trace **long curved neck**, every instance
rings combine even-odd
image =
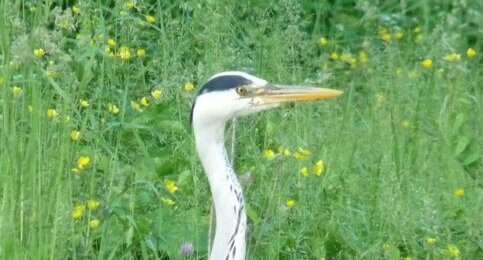
[[[242,191],[241,187],[233,170],[228,159],[224,144],[224,124],[197,125],[194,121],[194,131],[197,150],[209,182],[214,203],[216,215],[216,230],[213,245],[209,259],[212,260],[241,260],[245,259],[245,255],[246,243],[245,239],[246,231],[246,215]]]

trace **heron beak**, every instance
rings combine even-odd
[[[259,93],[257,93],[253,100],[260,104],[275,104],[293,102],[307,101],[311,101],[323,99],[328,99],[337,97],[343,94],[343,91],[333,89],[323,88],[308,87],[292,86],[271,86],[264,88],[260,89]]]

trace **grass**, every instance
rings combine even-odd
[[[188,114],[195,94],[183,87],[191,82],[197,90],[214,73],[226,70],[244,70],[274,82],[322,85],[344,90],[346,95],[336,100],[287,106],[261,115],[238,119],[235,134],[235,165],[244,182],[249,219],[248,259],[478,259],[483,257],[482,222],[482,115],[481,92],[482,72],[481,3],[469,3],[465,7],[433,1],[388,1],[380,5],[347,1],[281,1],[277,3],[216,1],[95,1],[47,1],[41,3],[13,0],[0,3],[0,172],[0,259],[139,259],[180,259],[180,245],[192,242],[195,251],[189,259],[205,259],[207,252],[211,199],[207,182],[196,155]],[[287,148],[292,154],[302,148],[312,153],[304,160],[278,154],[279,145]],[[313,165],[320,160],[324,162],[325,169],[321,177],[312,173]],[[276,155],[268,160],[263,157],[268,148]],[[303,166],[308,168],[308,177],[298,173]],[[163,91],[161,98],[150,94],[155,90]],[[421,63],[429,58],[433,63],[425,68]],[[321,44],[320,37],[327,38],[327,45]],[[470,47],[476,55],[466,54]]]

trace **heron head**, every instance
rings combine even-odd
[[[332,89],[295,86],[273,85],[264,80],[243,72],[222,72],[211,77],[199,92],[193,105],[191,118],[193,122],[206,123],[210,124],[216,122],[224,123],[228,120],[240,116],[258,112],[275,107],[283,103],[306,101],[333,98],[342,94],[342,91]]]

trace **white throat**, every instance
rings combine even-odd
[[[216,122],[209,124],[200,120],[196,120],[196,115],[194,115],[193,125],[196,145],[198,153],[209,182],[214,203],[216,215],[216,230],[213,245],[209,259],[212,260],[241,260],[245,259],[246,242],[246,231],[247,227],[245,206],[241,187],[230,163],[225,149],[224,128],[225,126],[223,122]]]

